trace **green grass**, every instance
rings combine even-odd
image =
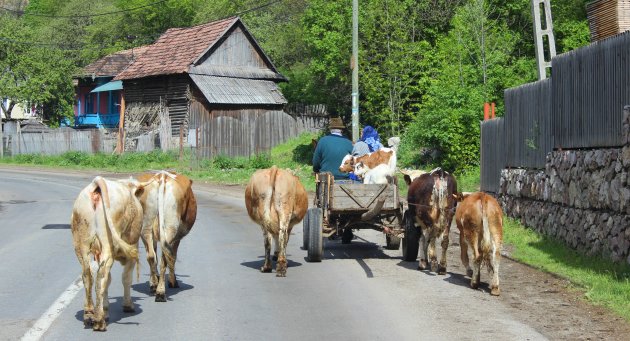
[[[588,256],[581,254],[558,241],[541,235],[534,231],[524,227],[514,219],[505,218],[504,223],[504,243],[513,247],[512,258],[535,267],[544,271],[556,274],[569,280],[574,284],[585,291],[585,297],[593,303],[608,307],[630,322],[630,266],[626,263],[615,263],[597,256]]]

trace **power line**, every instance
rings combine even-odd
[[[42,17],[53,18],[83,18],[103,16],[116,14],[128,12],[136,10],[143,8],[154,6],[168,1],[169,0],[163,0],[152,3],[128,9],[121,10],[109,12],[100,13],[83,15],[52,15],[40,13],[32,13],[19,10],[15,10],[0,6],[0,9],[20,15],[26,15]]]
[[[78,44],[68,44],[48,43],[28,41],[20,41],[0,36],[0,41],[4,41],[16,44],[49,47],[54,47],[61,50],[80,50],[80,47],[90,45],[86,43]],[[135,10],[137,9],[162,3],[169,0],[163,0],[154,3],[130,9],[113,12],[81,16],[49,16],[47,17],[60,18],[71,18],[84,17],[99,16],[116,13]],[[282,1],[284,0],[276,0],[265,4],[242,11],[226,17],[226,18],[239,16],[244,14],[262,9]],[[152,35],[140,36],[140,37],[156,39],[156,36]],[[113,47],[116,45],[110,45],[108,46],[101,44],[99,48],[104,49],[108,47]],[[0,8],[14,12],[22,12],[8,9],[0,6]],[[117,37],[125,39],[128,37]],[[34,16],[38,14],[30,14]]]

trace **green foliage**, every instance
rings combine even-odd
[[[272,162],[268,154],[261,153],[261,154],[254,155],[249,161],[249,167],[255,169],[263,169],[268,168],[272,166]]]

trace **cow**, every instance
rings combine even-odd
[[[278,169],[275,165],[270,168],[258,170],[251,177],[245,189],[245,203],[249,217],[255,222],[261,226],[264,238],[265,260],[260,272],[271,272],[272,268],[270,250],[273,237],[276,247],[277,260],[276,271],[276,277],[285,277],[287,268],[286,247],[293,226],[301,221],[306,213],[308,205],[308,199],[305,189],[297,177],[287,170]]]
[[[181,174],[160,171],[156,173],[146,173],[138,176],[139,181],[149,182],[140,198],[144,213],[141,237],[147,251],[147,259],[150,270],[150,292],[155,294],[155,302],[166,302],[166,281],[165,276],[167,266],[169,270],[168,288],[179,288],[175,273],[175,263],[180,242],[190,231],[196,220],[197,208],[196,198],[192,190],[192,180]],[[158,272],[157,245],[159,241],[161,251],[161,259],[159,277]]]
[[[455,219],[460,235],[461,258],[462,264],[466,267],[467,275],[471,277],[471,287],[475,289],[479,286],[481,265],[485,264],[492,276],[491,287],[491,295],[500,296],[499,279],[499,262],[500,264],[503,231],[502,226],[503,211],[495,198],[482,192],[476,192],[466,196],[458,205],[456,212]],[[468,253],[469,246],[472,250],[473,260],[473,268],[470,267]]]
[[[357,157],[349,154],[344,157],[340,165],[339,170],[346,173],[353,172],[357,175],[362,174],[364,181],[364,183],[388,183],[394,176],[397,160],[396,153],[393,149],[387,148],[382,148],[377,151]],[[379,166],[380,168],[372,175],[369,174]],[[370,182],[366,182],[366,178],[369,179]],[[383,164],[385,167],[380,167]]]
[[[85,290],[85,295],[83,320],[86,327],[91,324],[94,331],[106,331],[109,307],[108,292],[110,281],[110,270],[115,260],[120,262],[124,268],[122,279],[124,291],[123,302],[123,312],[131,312],[135,311],[130,295],[130,288],[132,281],[132,273],[138,258],[138,242],[141,233],[143,212],[141,204],[138,198],[142,193],[146,184],[141,184],[132,179],[126,180],[109,180],[98,176],[81,191],[74,203],[71,216],[71,229],[75,253],[82,267],[82,277]],[[98,265],[95,282],[95,306],[92,299],[92,289],[93,279],[90,264],[91,255]]]
[[[423,270],[427,269],[427,260],[431,261],[431,270],[441,275],[445,274],[447,265],[446,254],[449,242],[449,233],[456,202],[454,195],[457,191],[457,183],[453,176],[439,167],[430,172],[420,175],[410,185],[408,191],[408,199],[409,211],[415,226],[421,230],[420,238],[421,256],[418,269]],[[435,245],[437,239],[441,239],[442,256],[438,267]]]

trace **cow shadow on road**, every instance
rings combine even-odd
[[[188,277],[190,276],[177,274],[176,275],[177,282],[179,286],[178,288],[170,288],[167,283],[166,292],[166,299],[170,302],[170,297],[176,295],[180,292],[192,289],[195,287],[185,283],[181,281],[181,277]],[[150,292],[150,288],[149,281],[145,281],[140,283],[132,284],[132,289],[137,292],[144,294],[151,297],[152,300],[154,295]]]
[[[243,266],[244,266],[260,271],[260,270],[264,264],[264,256],[259,256],[259,260],[247,262],[245,262],[239,263]],[[287,267],[289,268],[302,266],[302,263],[301,263],[291,260],[292,255],[291,254],[287,254]],[[275,272],[276,265],[276,261],[272,261],[272,268]]]
[[[123,304],[123,300],[122,296],[119,296],[114,298],[116,302],[112,302],[110,297],[109,314],[109,318],[107,324],[138,325],[140,324],[137,322],[120,322],[125,319],[131,317],[141,314],[143,310],[138,302],[144,300],[144,298],[131,296],[135,311],[128,313],[123,312],[122,308]],[[75,317],[77,320],[83,322],[84,309],[82,309],[76,312]],[[88,329],[92,329],[91,325],[84,328]]]

